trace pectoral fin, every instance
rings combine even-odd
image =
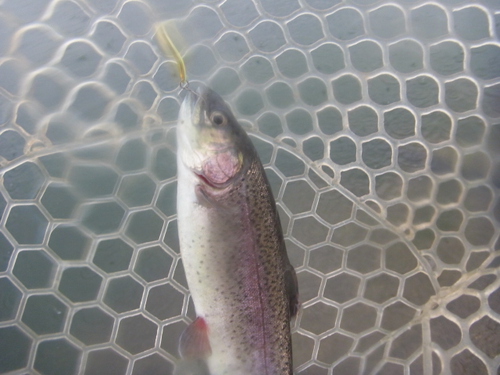
[[[179,346],[179,352],[182,358],[207,358],[211,353],[211,349],[208,334],[208,327],[205,320],[201,317],[197,317],[184,331],[180,337]]]

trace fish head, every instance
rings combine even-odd
[[[239,124],[226,102],[214,91],[207,87],[201,87],[196,92],[188,90],[180,109],[179,124],[177,131],[178,147],[178,156],[183,164],[200,178],[205,184],[215,188],[223,188],[230,184],[236,177],[240,175],[248,163],[247,160],[253,149],[246,133]]]

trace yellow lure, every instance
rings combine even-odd
[[[180,79],[180,84],[181,88],[186,88],[188,83],[185,63],[183,58],[173,41],[171,37],[172,32],[176,31],[171,27],[167,27],[167,23],[162,23],[157,26],[157,31],[156,36],[160,46],[164,54],[168,56],[171,55],[176,62],[178,66],[178,70]],[[167,28],[171,29],[169,35]]]

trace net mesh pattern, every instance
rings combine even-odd
[[[298,275],[302,307],[292,326],[295,374],[497,374],[500,366],[500,68],[500,6],[496,0],[470,1],[461,0],[388,2],[373,0],[228,0],[224,1],[154,0],[2,0],[0,8],[0,374],[172,374],[176,368],[178,336],[194,316],[179,252],[176,216],[175,124],[181,100],[177,66],[163,55],[154,38],[154,22],[174,19],[185,41],[184,49],[190,85],[207,84],[220,93],[230,104],[257,147],[275,194],[290,257]]]

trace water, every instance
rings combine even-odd
[[[163,56],[154,39],[154,22],[174,18],[186,42],[182,47],[191,84],[207,83],[225,97],[258,148],[278,204],[290,258],[298,273],[302,309],[293,324],[294,362],[297,374],[436,374],[497,373],[500,363],[500,283],[498,276],[500,241],[500,136],[499,5],[492,1],[404,1],[396,3],[366,0],[336,1],[178,1],[72,0],[39,2],[4,0],[0,10],[0,373],[18,374],[170,374],[176,369],[178,336],[194,316],[179,252],[175,202],[176,189],[175,124],[181,100],[175,63]]]

